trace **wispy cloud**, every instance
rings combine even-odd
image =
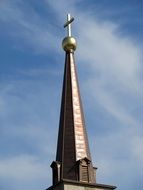
[[[33,156],[25,155],[23,155],[15,157],[8,159],[0,160],[0,168],[1,168],[0,172],[0,176],[3,177],[14,178],[12,179],[20,180],[24,179],[27,180],[36,179],[34,180],[41,178],[46,178],[44,177],[48,175],[46,174],[46,169],[42,163],[37,160],[38,159],[33,157]]]
[[[46,19],[38,14],[32,6],[26,2],[22,0],[16,0],[12,1],[8,0],[2,0],[0,3],[0,16],[1,26],[6,25],[6,29],[7,29],[6,33],[12,37],[17,41],[17,39],[21,40],[23,42],[19,42],[17,46],[20,46],[21,48],[25,45],[33,50],[38,53],[41,53],[49,51],[54,48],[56,50],[57,44],[56,46],[56,41],[58,41],[58,36],[57,38],[54,34],[53,25],[50,21],[49,23],[49,18]],[[16,44],[13,45],[16,46]]]
[[[0,184],[3,184],[5,180],[11,181],[11,185],[18,189],[18,183],[22,184],[24,182],[30,186],[37,184],[39,186],[45,188],[47,187],[47,183],[51,185],[51,174],[50,165],[52,161],[55,157],[55,150],[56,142],[57,130],[51,130],[56,128],[58,124],[58,111],[56,111],[51,107],[52,97],[56,96],[52,90],[52,87],[50,87],[50,94],[48,87],[45,92],[45,86],[40,83],[35,82],[35,84],[29,80],[23,81],[11,81],[11,85],[6,83],[2,86],[1,84],[0,103],[1,104],[0,111],[0,119],[1,123],[0,132],[0,147],[1,151],[0,156]],[[53,106],[57,104],[54,97]],[[37,181],[34,184],[33,181]],[[26,187],[22,187],[23,190]],[[57,120],[54,118],[57,117]]]
[[[130,38],[123,36],[118,35],[119,27],[115,27],[107,23],[99,24],[89,19],[91,21],[84,24],[85,27],[89,29],[85,33],[82,27],[79,28],[81,43],[79,55],[80,57],[79,59],[84,61],[85,68],[88,68],[88,72],[91,74],[86,82],[86,88],[88,88],[91,93],[89,94],[93,95],[93,100],[95,99],[105,110],[118,120],[124,124],[128,126],[138,127],[142,125],[137,120],[131,113],[134,108],[134,106],[138,105],[138,98],[143,97],[142,90],[142,80],[141,75],[143,71],[142,64],[142,56],[140,47],[134,44]],[[85,19],[81,19],[81,23],[84,23]],[[85,44],[84,46],[81,44]]]
[[[6,187],[11,188],[20,189],[24,190],[25,189],[25,185],[22,184],[24,183],[28,184],[28,187],[34,189],[34,188],[45,189],[47,186],[46,181],[49,181],[50,184],[51,179],[44,162],[42,164],[41,160],[38,160],[37,157],[26,155],[20,155],[18,156],[12,157],[5,159],[0,159],[0,169],[1,167],[0,174],[0,182],[0,186],[4,186],[3,187],[5,190],[5,186],[2,185],[4,184],[6,180],[8,182]],[[32,182],[35,181],[34,183]]]

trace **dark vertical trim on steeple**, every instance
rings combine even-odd
[[[57,151],[56,160],[60,162],[61,162],[61,178],[66,178],[66,176],[70,176],[70,177],[74,176],[75,174],[74,168],[72,168],[75,163],[75,140],[73,122],[74,124],[73,117],[72,98],[72,88],[71,79],[70,60],[70,53],[66,53],[65,63],[65,67],[63,85],[62,99],[61,108],[60,118],[59,131],[57,147]],[[69,175],[71,175],[72,172],[72,176]],[[72,171],[67,171],[70,170]],[[70,159],[69,157],[70,155]]]

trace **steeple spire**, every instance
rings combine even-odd
[[[63,85],[62,99],[61,108],[58,139],[57,148],[56,161],[51,166],[53,169],[53,183],[56,183],[61,180],[64,179],[79,181],[90,183],[95,183],[94,169],[92,165],[88,142],[85,126],[84,118],[81,100],[79,89],[77,74],[75,64],[74,56],[74,52],[76,48],[76,40],[71,35],[71,22],[75,19],[70,17],[70,14],[68,14],[66,23],[63,27],[68,27],[68,36],[64,38],[62,45],[66,55],[65,58],[65,67]],[[56,171],[57,173],[55,178],[55,167],[60,169]]]
[[[96,183],[96,171],[95,173],[96,168],[93,168],[90,152],[89,148],[87,135],[85,125],[84,117],[81,99],[79,88],[78,79],[76,69],[74,56],[74,52],[77,46],[75,38],[71,36],[71,23],[74,19],[68,14],[67,21],[64,26],[68,28],[68,35],[63,40],[62,45],[65,52],[65,64],[63,84],[62,97],[59,127],[58,139],[57,146],[56,161],[52,161],[51,167],[53,171],[53,185],[47,189],[50,190],[68,190],[66,189],[76,190],[84,187],[88,187],[91,190],[103,189],[108,190],[117,188],[113,186],[104,185]]]

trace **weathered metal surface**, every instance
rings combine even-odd
[[[73,109],[74,127],[75,138],[76,160],[78,160],[88,156],[86,148],[86,143],[87,143],[85,138],[84,129],[84,124],[83,117],[81,109],[79,94],[79,91],[77,82],[77,78],[75,68],[74,61],[72,53],[70,53],[70,60],[71,73],[72,93]]]
[[[61,179],[68,179],[76,181],[79,181],[80,178],[79,175],[81,173],[78,160],[82,159],[86,157],[90,160],[92,160],[91,159],[86,132],[82,107],[80,95],[78,82],[75,65],[74,60],[74,53],[72,52],[66,52],[65,69],[64,74],[63,87],[62,100],[60,118],[59,131],[57,149],[56,161],[60,162],[61,164]],[[89,174],[90,183],[95,183],[94,172],[93,173],[92,161],[89,166]]]

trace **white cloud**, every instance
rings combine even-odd
[[[118,30],[120,30],[120,28],[116,26],[116,27],[107,22],[107,23],[100,24],[91,18],[85,18],[81,17],[80,20],[81,24],[78,28],[79,33],[79,37],[82,43],[81,42],[79,46],[80,50],[80,55],[81,59],[86,60],[89,62],[89,67],[95,68],[102,72],[101,74],[110,77],[109,79],[113,79],[114,78],[118,83],[118,80],[123,83],[129,87],[129,83],[127,83],[129,80],[136,79],[135,82],[139,82],[137,80],[139,76],[141,67],[141,61],[142,57],[141,50],[138,46],[133,43],[132,40],[127,37],[118,35]],[[86,30],[83,30],[85,26]]]
[[[49,86],[50,88],[50,94],[49,92],[49,88],[45,89],[45,85],[37,82],[31,82],[31,80],[24,81],[22,80],[20,81],[11,81],[10,84],[5,83],[1,87],[0,102],[1,106],[0,109],[1,131],[6,135],[9,140],[13,137],[13,140],[19,139],[19,143],[28,143],[31,147],[31,140],[33,144],[31,148],[36,149],[40,151],[44,154],[53,155],[53,147],[52,142],[54,145],[54,139],[51,137],[57,135],[57,132],[51,129],[51,125],[56,128],[58,121],[54,120],[58,113],[51,106],[52,98],[59,94],[54,95],[53,88]],[[53,105],[57,102],[54,100]],[[52,146],[46,146],[50,144]],[[37,100],[40,98],[39,102]],[[48,84],[48,80],[47,82],[46,84]],[[50,134],[49,132],[50,129]]]
[[[25,188],[36,189],[46,189],[48,186],[48,184],[51,184],[51,175],[52,173],[49,167],[48,169],[47,166],[45,162],[41,162],[41,159],[38,158],[34,156],[24,155],[20,155],[18,156],[2,159],[4,160],[0,159],[0,169],[1,167],[0,174],[0,187],[2,187],[4,189],[10,188],[15,189],[20,189],[24,190]]]
[[[56,149],[55,151],[57,131],[54,130],[57,125],[57,121],[54,120],[56,116],[58,118],[56,111],[48,106],[52,100],[53,94],[50,95],[47,90],[45,92],[45,85],[41,85],[41,83],[33,82],[26,80],[22,80],[20,81],[11,81],[10,85],[6,83],[1,87],[0,102],[2,102],[0,110],[0,122],[1,120],[0,134],[1,138],[0,143],[1,154],[0,155],[0,186],[4,183],[4,187],[8,185],[7,182],[11,183],[12,188],[18,189],[21,185],[23,190],[25,187],[44,188],[48,187],[49,184],[51,184],[51,174],[52,174],[50,166],[51,162],[54,161]],[[52,93],[52,88],[50,88],[51,92]],[[40,101],[36,101],[39,99],[40,97]],[[47,100],[45,103],[45,98]]]
[[[117,185],[119,189],[124,189],[125,187],[129,188],[132,183],[133,188],[136,183],[137,180],[143,175],[142,156],[142,144],[141,137],[139,137],[139,135],[136,131],[129,132],[128,130],[124,129],[122,130],[115,130],[114,135],[112,131],[108,131],[110,132],[105,134],[104,133],[99,136],[97,134],[96,137],[92,136],[90,136],[91,142],[92,153],[94,164],[98,168],[97,173],[97,182],[100,183],[115,184]]]
[[[37,159],[36,157],[27,155],[19,155],[19,156],[11,158],[11,157],[6,159],[0,160],[0,168],[1,168],[0,172],[0,176],[4,178],[4,177],[9,178],[15,179],[18,180],[32,180],[32,179],[36,180],[40,178],[45,178],[46,175],[48,178],[47,172],[47,168],[45,168],[45,165],[38,160]]]
[[[27,48],[31,48],[34,52],[39,53],[46,53],[52,49],[56,49],[57,45],[56,46],[56,41],[58,41],[58,37],[55,36],[53,31],[53,25],[47,20],[49,19],[46,20],[38,14],[37,13],[32,6],[26,2],[22,0],[16,0],[12,1],[8,0],[2,0],[0,3],[0,16],[1,26],[6,25],[7,27],[6,33],[15,39],[21,39],[17,45],[15,41],[12,47],[18,47],[22,49],[25,44]]]

